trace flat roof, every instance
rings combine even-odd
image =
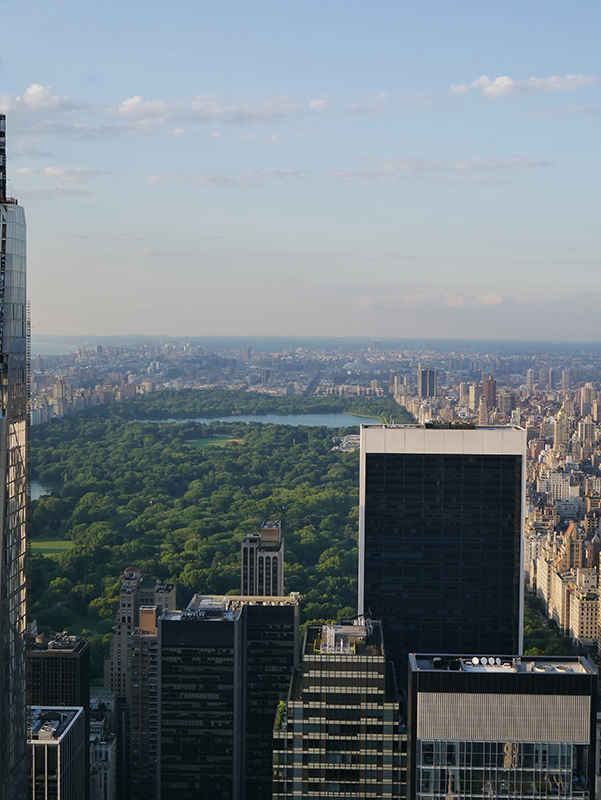
[[[33,706],[29,707],[30,717],[28,728],[28,739],[30,743],[40,742],[58,744],[74,723],[79,716],[83,716],[84,712],[83,707],[63,707]]]
[[[593,666],[584,656],[562,656],[556,657],[534,656],[475,656],[410,654],[409,658],[411,671],[481,673],[503,673],[562,674],[577,674],[584,675],[597,674]]]
[[[435,427],[412,425],[394,425],[370,424],[360,426],[361,453],[395,453],[459,455],[516,455],[525,456],[526,448],[526,430],[516,426]]]

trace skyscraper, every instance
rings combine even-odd
[[[423,398],[428,397],[436,397],[437,391],[437,374],[435,369],[430,369],[428,364],[425,365],[420,363],[418,367],[418,395]]]
[[[405,797],[403,751],[406,746],[406,734],[400,732],[399,709],[393,667],[386,659],[380,622],[360,618],[339,624],[308,628],[305,634],[301,668],[294,672],[286,701],[280,704],[274,727],[274,800],[301,800],[308,797],[393,798]]]
[[[85,795],[85,786],[86,764],[88,760],[88,743],[85,730],[84,709],[80,707],[65,707],[55,708],[43,706],[31,708],[31,724],[29,728],[27,743],[29,751],[30,775],[27,794],[23,793],[20,797],[35,800],[81,800]]]
[[[366,425],[361,430],[359,552],[359,613],[381,618],[386,636],[388,658],[394,660],[399,682],[407,673],[408,652],[521,652],[521,625],[523,598],[521,549],[525,483],[524,479],[526,434],[521,428],[434,427]]]
[[[241,545],[241,595],[246,596],[282,596],[284,591],[284,541],[281,535],[281,524],[279,520],[269,520],[263,522],[259,533],[246,535],[243,539]]]
[[[262,800],[272,795],[272,760],[273,722],[279,701],[286,697],[298,647],[298,596],[261,598],[226,597],[195,595],[185,611],[165,611],[158,620],[158,668],[159,800],[195,800],[200,797],[210,800]]]
[[[0,800],[11,800],[25,796],[27,771],[26,682],[26,586],[28,482],[28,328],[26,302],[26,235],[24,211],[14,198],[6,197],[5,116],[0,114],[0,441],[0,756]]]
[[[575,657],[509,657],[489,652],[484,656],[411,655],[409,703],[409,799],[414,800],[470,800],[474,798],[567,798],[589,800],[595,796],[595,731],[597,700],[597,673],[588,659]]]

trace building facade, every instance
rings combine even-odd
[[[259,533],[246,535],[243,539],[241,545],[241,596],[283,596],[284,590],[284,540],[281,534],[281,522],[277,520],[267,520],[262,523]]]
[[[595,793],[597,675],[595,669],[585,658],[572,657],[438,656],[411,654],[410,662],[408,718],[409,722],[409,799],[414,800],[439,800],[510,797],[594,799]]]
[[[15,199],[6,197],[6,175],[5,116],[0,114],[0,477],[0,712],[0,800],[16,800],[24,796],[27,772],[26,655],[26,617],[27,533],[29,496],[28,483],[28,442],[29,436],[28,401],[29,340],[26,301],[26,231],[24,210]]]
[[[261,800],[272,797],[272,741],[273,717],[279,701],[286,696],[292,671],[296,663],[298,644],[298,594],[287,597],[221,597],[196,595],[184,611],[164,612],[158,621],[159,663],[159,800],[194,800],[201,796],[206,800]]]
[[[280,704],[275,720],[273,735],[274,800],[295,800],[328,797],[371,798],[392,798],[405,797],[406,734],[401,734],[394,668],[386,659],[380,623],[360,618],[342,624],[307,628],[303,644],[302,665],[293,676],[286,702]]]
[[[152,580],[145,581],[138,567],[129,567],[125,571],[121,582],[116,622],[111,632],[110,652],[104,664],[104,685],[112,691],[115,698],[114,725],[117,738],[117,795],[119,799],[136,800],[147,797],[147,789],[156,785],[156,656],[153,670],[144,671],[141,659],[146,659],[149,648],[156,654],[156,629],[152,632],[140,627],[140,609],[147,609],[149,614],[175,608],[176,591],[173,585]],[[148,615],[143,619],[148,623]]]
[[[523,582],[522,555],[526,432],[517,428],[455,428],[369,425],[361,427],[359,547],[359,613],[381,619],[386,635],[388,657],[394,661],[399,683],[407,675],[407,653],[459,649],[477,652],[520,652],[522,640]]]
[[[430,369],[428,365],[424,365],[420,364],[418,367],[418,375],[417,382],[418,396],[422,398],[435,398],[437,394],[437,374],[435,369]]]
[[[27,741],[29,760],[29,784],[26,796],[32,800],[81,800],[85,795],[85,766],[88,759],[88,750],[83,708],[73,707],[54,708],[39,706],[30,708],[31,719]]]

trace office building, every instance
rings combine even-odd
[[[32,642],[29,653],[27,682],[28,692],[28,704],[34,706],[80,706],[87,710],[89,706],[90,690],[90,647],[89,642],[78,637],[64,634],[56,634],[50,637],[41,634]]]
[[[26,745],[28,750],[29,774],[29,783],[26,796],[32,800],[81,800],[85,795],[85,767],[88,755],[83,708],[77,707],[70,708],[66,707],[54,708],[38,706],[30,708],[30,723]]]
[[[116,800],[116,766],[117,758],[116,737],[112,729],[112,721],[114,717],[114,699],[111,691],[105,687],[93,687],[90,693],[90,800]],[[156,794],[146,796],[152,800],[156,799]]]
[[[87,743],[89,728],[90,681],[90,643],[78,637],[59,633],[51,637],[40,634],[31,644],[28,656],[27,687],[27,700],[29,706],[42,706],[57,707],[64,706],[84,708],[84,719],[85,739]],[[86,762],[86,798],[89,784],[89,776]]]
[[[497,405],[497,401],[496,382],[493,376],[489,375],[485,380],[483,377],[482,386],[482,394],[486,399],[488,410],[496,409]]]
[[[469,397],[468,404],[469,408],[473,411],[478,411],[479,407],[479,401],[482,394],[482,389],[480,385],[474,382],[469,386]]]
[[[273,719],[279,701],[287,696],[291,674],[297,660],[298,638],[298,595],[268,598],[196,595],[184,611],[164,612],[158,620],[159,686],[159,800],[195,800],[201,796],[206,800],[261,800],[272,797],[272,765]]]
[[[281,524],[279,520],[263,521],[259,533],[246,535],[241,544],[241,596],[282,596],[284,592],[284,540],[281,534]]]
[[[441,800],[481,798],[568,798],[590,800],[595,796],[595,753],[597,690],[597,675],[592,665],[583,657],[508,657],[488,652],[486,656],[410,655],[408,716],[409,722],[409,800]]]
[[[102,715],[93,715],[90,724],[90,800],[115,800],[116,796],[116,735],[110,731],[106,717]],[[156,793],[145,795],[150,800],[156,799]]]
[[[405,796],[406,735],[400,731],[399,712],[393,666],[386,659],[380,622],[359,618],[342,624],[309,627],[305,633],[301,667],[295,671],[286,701],[280,704],[274,723],[274,773],[273,800],[302,800],[313,797],[396,798]]]
[[[534,385],[535,381],[535,374],[534,369],[530,368],[526,370],[526,385],[528,389],[532,389]]]
[[[418,651],[521,652],[523,595],[522,556],[526,432],[519,428],[370,425],[361,427],[359,547],[359,612],[381,619],[386,635],[388,657],[394,661],[398,680],[404,682],[408,653]]]
[[[20,800],[25,795],[27,774],[26,629],[26,586],[29,431],[27,408],[29,357],[29,335],[26,302],[26,232],[24,211],[14,198],[7,197],[6,178],[5,116],[0,114],[0,386],[0,549],[2,556],[0,565],[0,800]]]
[[[144,758],[148,759],[150,764],[156,764],[156,704],[154,722],[150,720],[152,709],[150,698],[156,689],[156,674],[140,678],[140,646],[149,647],[148,631],[140,630],[140,612],[142,608],[170,609],[175,610],[176,591],[173,585],[144,579],[138,567],[130,567],[125,570],[120,589],[119,604],[116,614],[116,623],[111,632],[110,655],[105,659],[104,672],[104,685],[113,692],[115,699],[115,729],[117,736],[117,783],[119,799],[136,800],[147,795],[137,794],[140,777],[144,772]],[[156,771],[152,766],[146,772],[142,785],[146,781],[154,782]]]
[[[419,364],[418,369],[418,396],[424,398],[434,398],[437,394],[437,377],[436,370],[429,368],[429,365],[425,365]]]

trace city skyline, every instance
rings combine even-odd
[[[49,9],[36,0],[5,10],[0,109],[9,115],[10,190],[28,204],[30,222],[31,298],[36,333],[56,334],[241,335],[245,334],[490,337],[594,339],[601,296],[592,280],[599,263],[593,182],[600,89],[595,35],[600,11],[590,5],[578,17],[559,3],[510,4],[473,13],[472,4],[431,2],[416,7],[384,1],[375,13],[356,3],[308,4],[301,11],[270,2],[235,3],[227,9],[184,2],[165,17],[162,6],[106,3],[101,14],[68,1]]]

